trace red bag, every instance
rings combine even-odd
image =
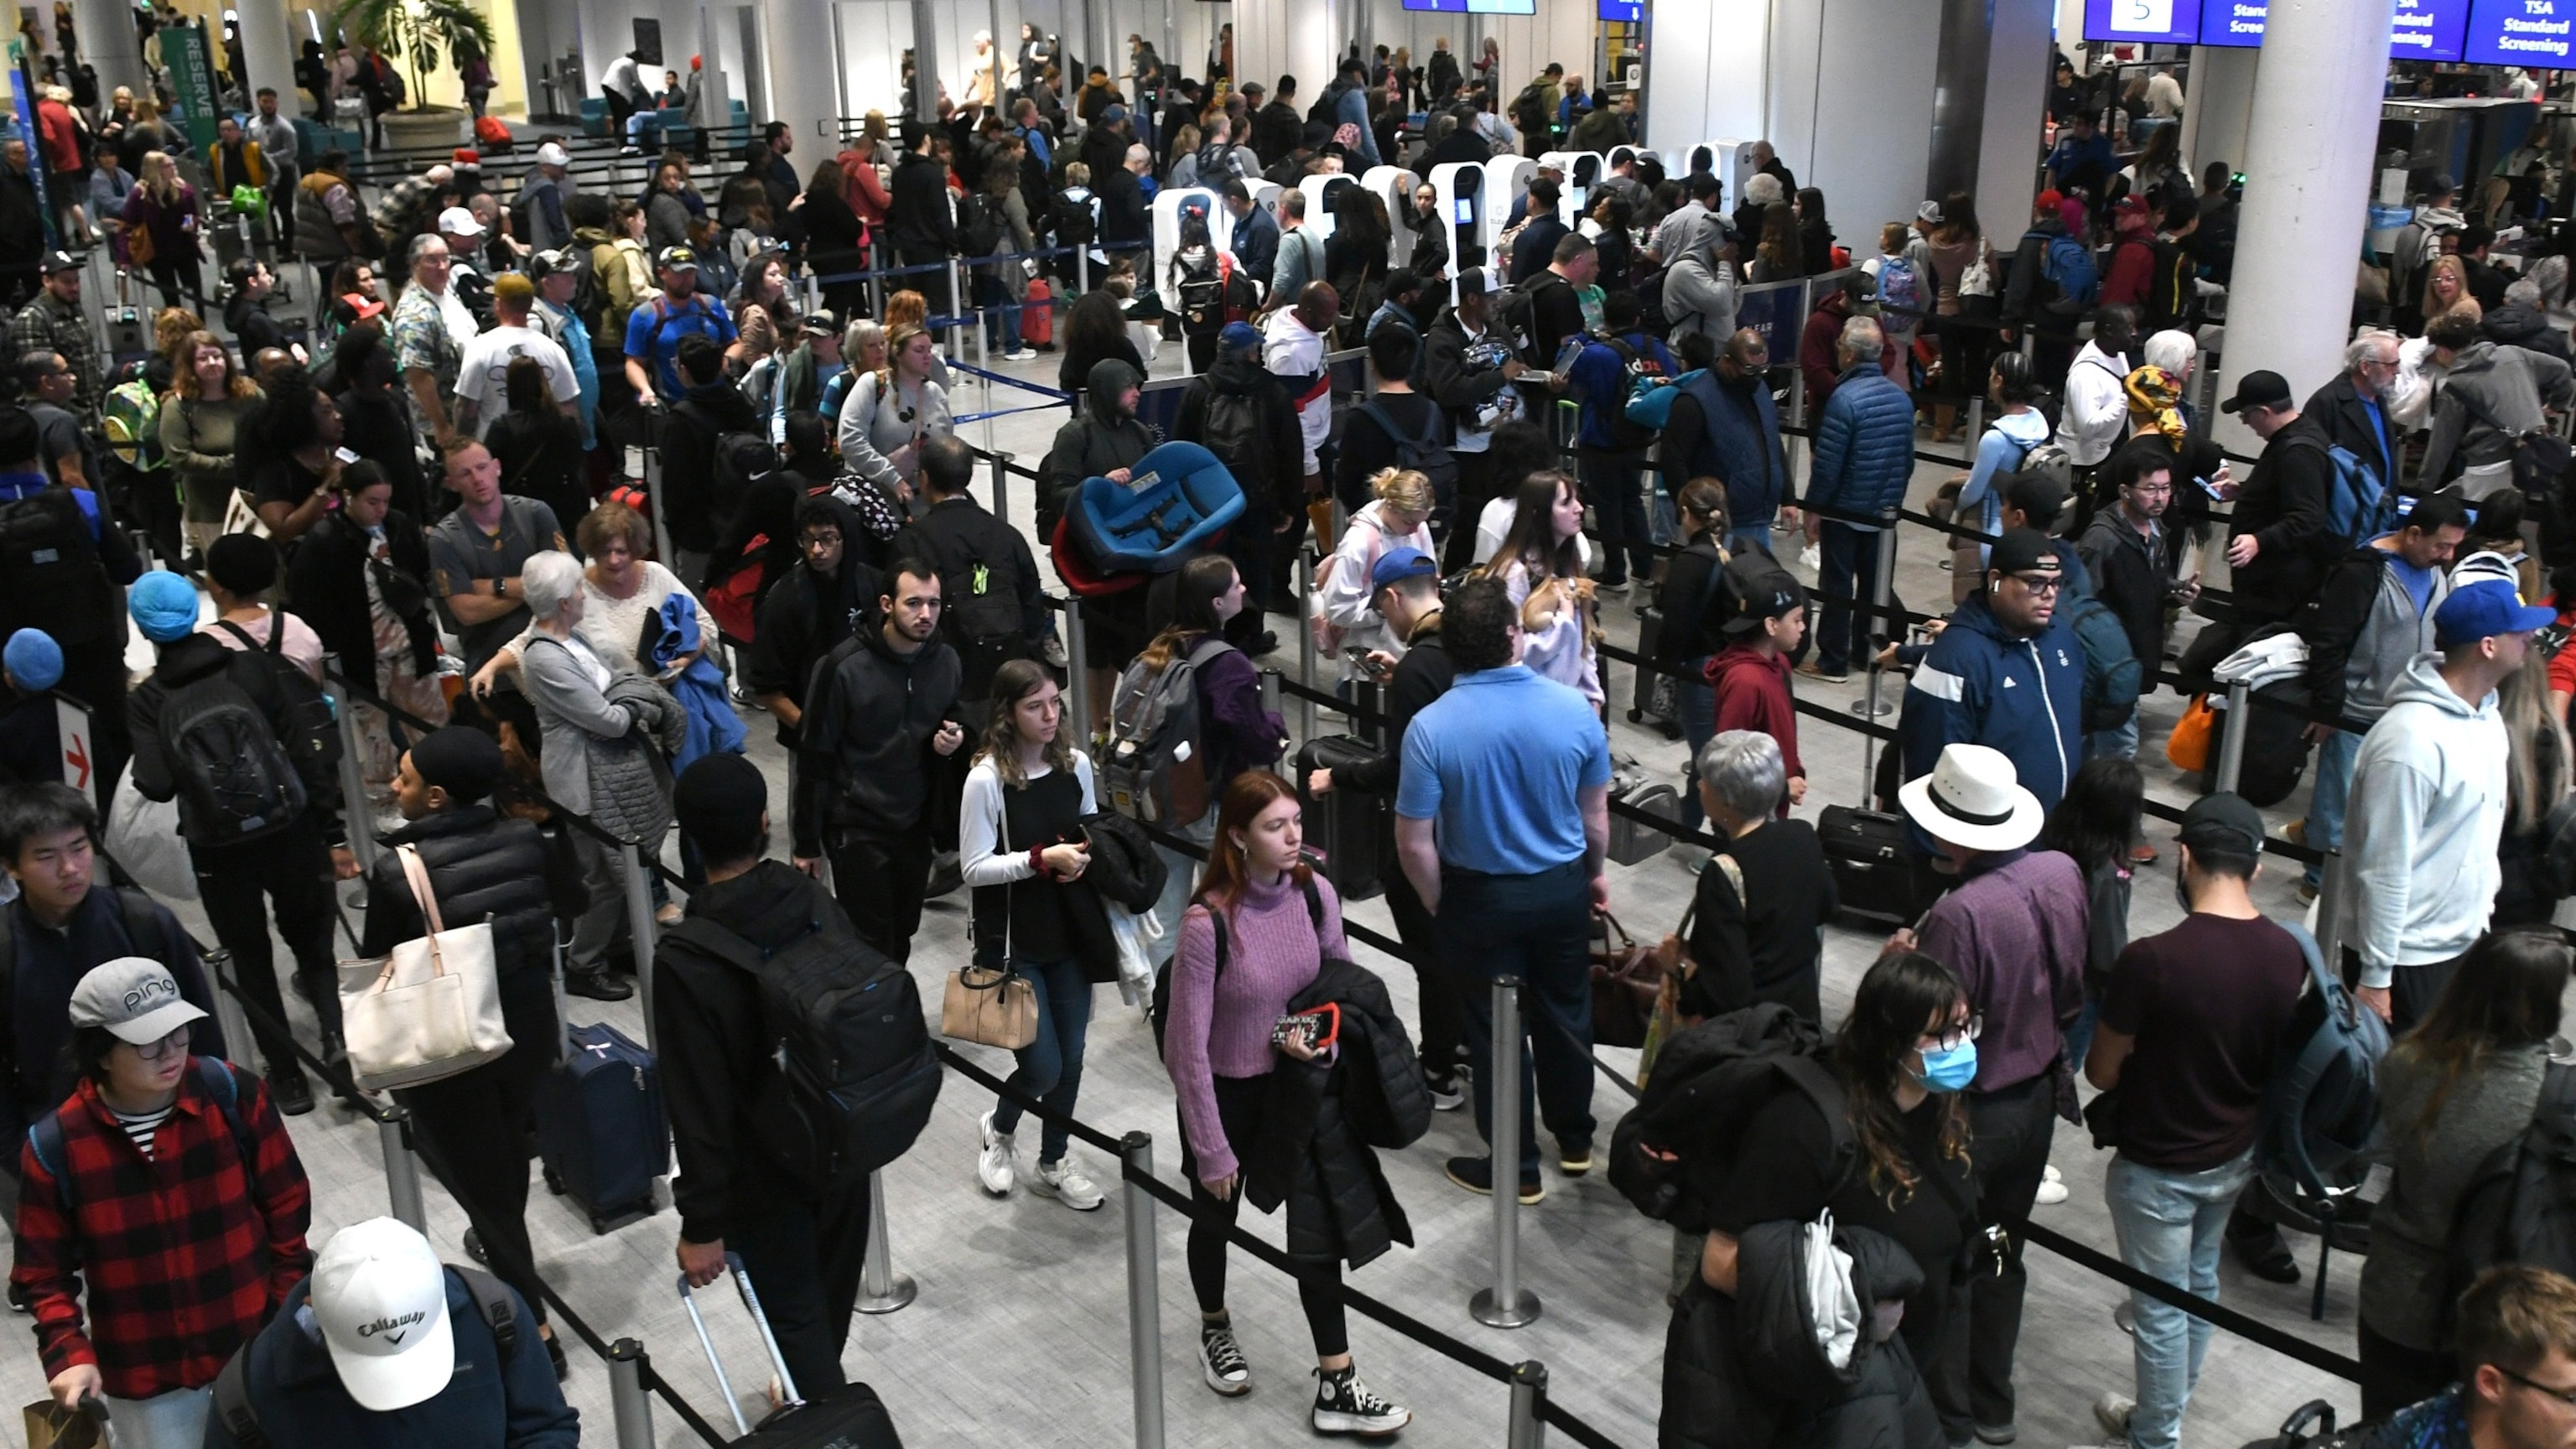
[[[474,119],[473,128],[479,147],[487,154],[507,154],[514,148],[514,140],[506,125],[496,117],[486,115]]]
[[[722,580],[705,590],[706,610],[715,620],[724,638],[737,642],[750,642],[755,638],[757,601],[765,573],[765,564],[758,558],[768,541],[765,534],[756,534],[743,548],[743,563]]]
[[[1051,285],[1044,279],[1032,279],[1028,284],[1021,315],[1022,341],[1033,347],[1052,345],[1054,327]]]

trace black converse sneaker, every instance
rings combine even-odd
[[[1230,1320],[1202,1323],[1198,1354],[1205,1380],[1210,1388],[1221,1395],[1232,1397],[1249,1393],[1249,1364],[1231,1330]]]
[[[1317,1433],[1380,1437],[1395,1434],[1410,1422],[1410,1411],[1377,1395],[1356,1377],[1355,1364],[1333,1373],[1317,1369],[1318,1390],[1312,1413],[1312,1426]]]

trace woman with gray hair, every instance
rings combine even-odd
[[[544,551],[528,559],[520,578],[534,623],[521,660],[521,688],[541,722],[543,787],[558,807],[586,817],[615,837],[636,844],[643,860],[655,861],[671,821],[669,754],[686,734],[686,719],[669,694],[630,668],[613,668],[579,631],[586,604],[582,565],[566,553]],[[627,932],[626,900],[617,854],[587,830],[568,829],[590,893],[590,905],[577,922],[567,965],[567,989],[581,995],[625,994],[603,980],[609,958]]]
[[[1775,818],[1787,790],[1786,762],[1777,741],[1756,731],[1732,730],[1714,735],[1697,755],[1698,795],[1713,830],[1729,842],[1700,874],[1692,905],[1679,932],[1685,950],[1676,1005],[1684,1019],[1692,1022],[1767,1001],[1786,1005],[1811,1024],[1820,1024],[1820,925],[1838,909],[1838,897],[1820,842],[1807,821]]]

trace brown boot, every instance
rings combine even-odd
[[[1958,408],[1954,403],[1935,403],[1932,408],[1933,420],[1933,442],[1945,443],[1951,440],[1956,430]]]

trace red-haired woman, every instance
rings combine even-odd
[[[1190,1277],[1203,1313],[1199,1350],[1205,1380],[1219,1395],[1238,1396],[1250,1391],[1249,1366],[1234,1336],[1225,1302],[1226,1238],[1236,1218],[1245,1178],[1238,1148],[1249,1156],[1257,1139],[1294,1125],[1269,1120],[1274,1099],[1269,1078],[1282,1057],[1304,1063],[1317,1055],[1296,1035],[1275,1032],[1293,999],[1318,979],[1324,959],[1347,957],[1339,903],[1329,884],[1301,861],[1301,810],[1291,786],[1268,771],[1248,770],[1235,776],[1223,792],[1207,866],[1183,919],[1172,974],[1164,1056],[1178,1095],[1184,1142],[1183,1173],[1191,1181],[1194,1209],[1187,1250]],[[1359,1380],[1349,1353],[1345,1310],[1335,1293],[1340,1262],[1300,1260],[1299,1294],[1316,1346],[1318,1389],[1310,1419],[1316,1432],[1372,1436],[1393,1433],[1409,1422],[1409,1411],[1378,1396]]]

